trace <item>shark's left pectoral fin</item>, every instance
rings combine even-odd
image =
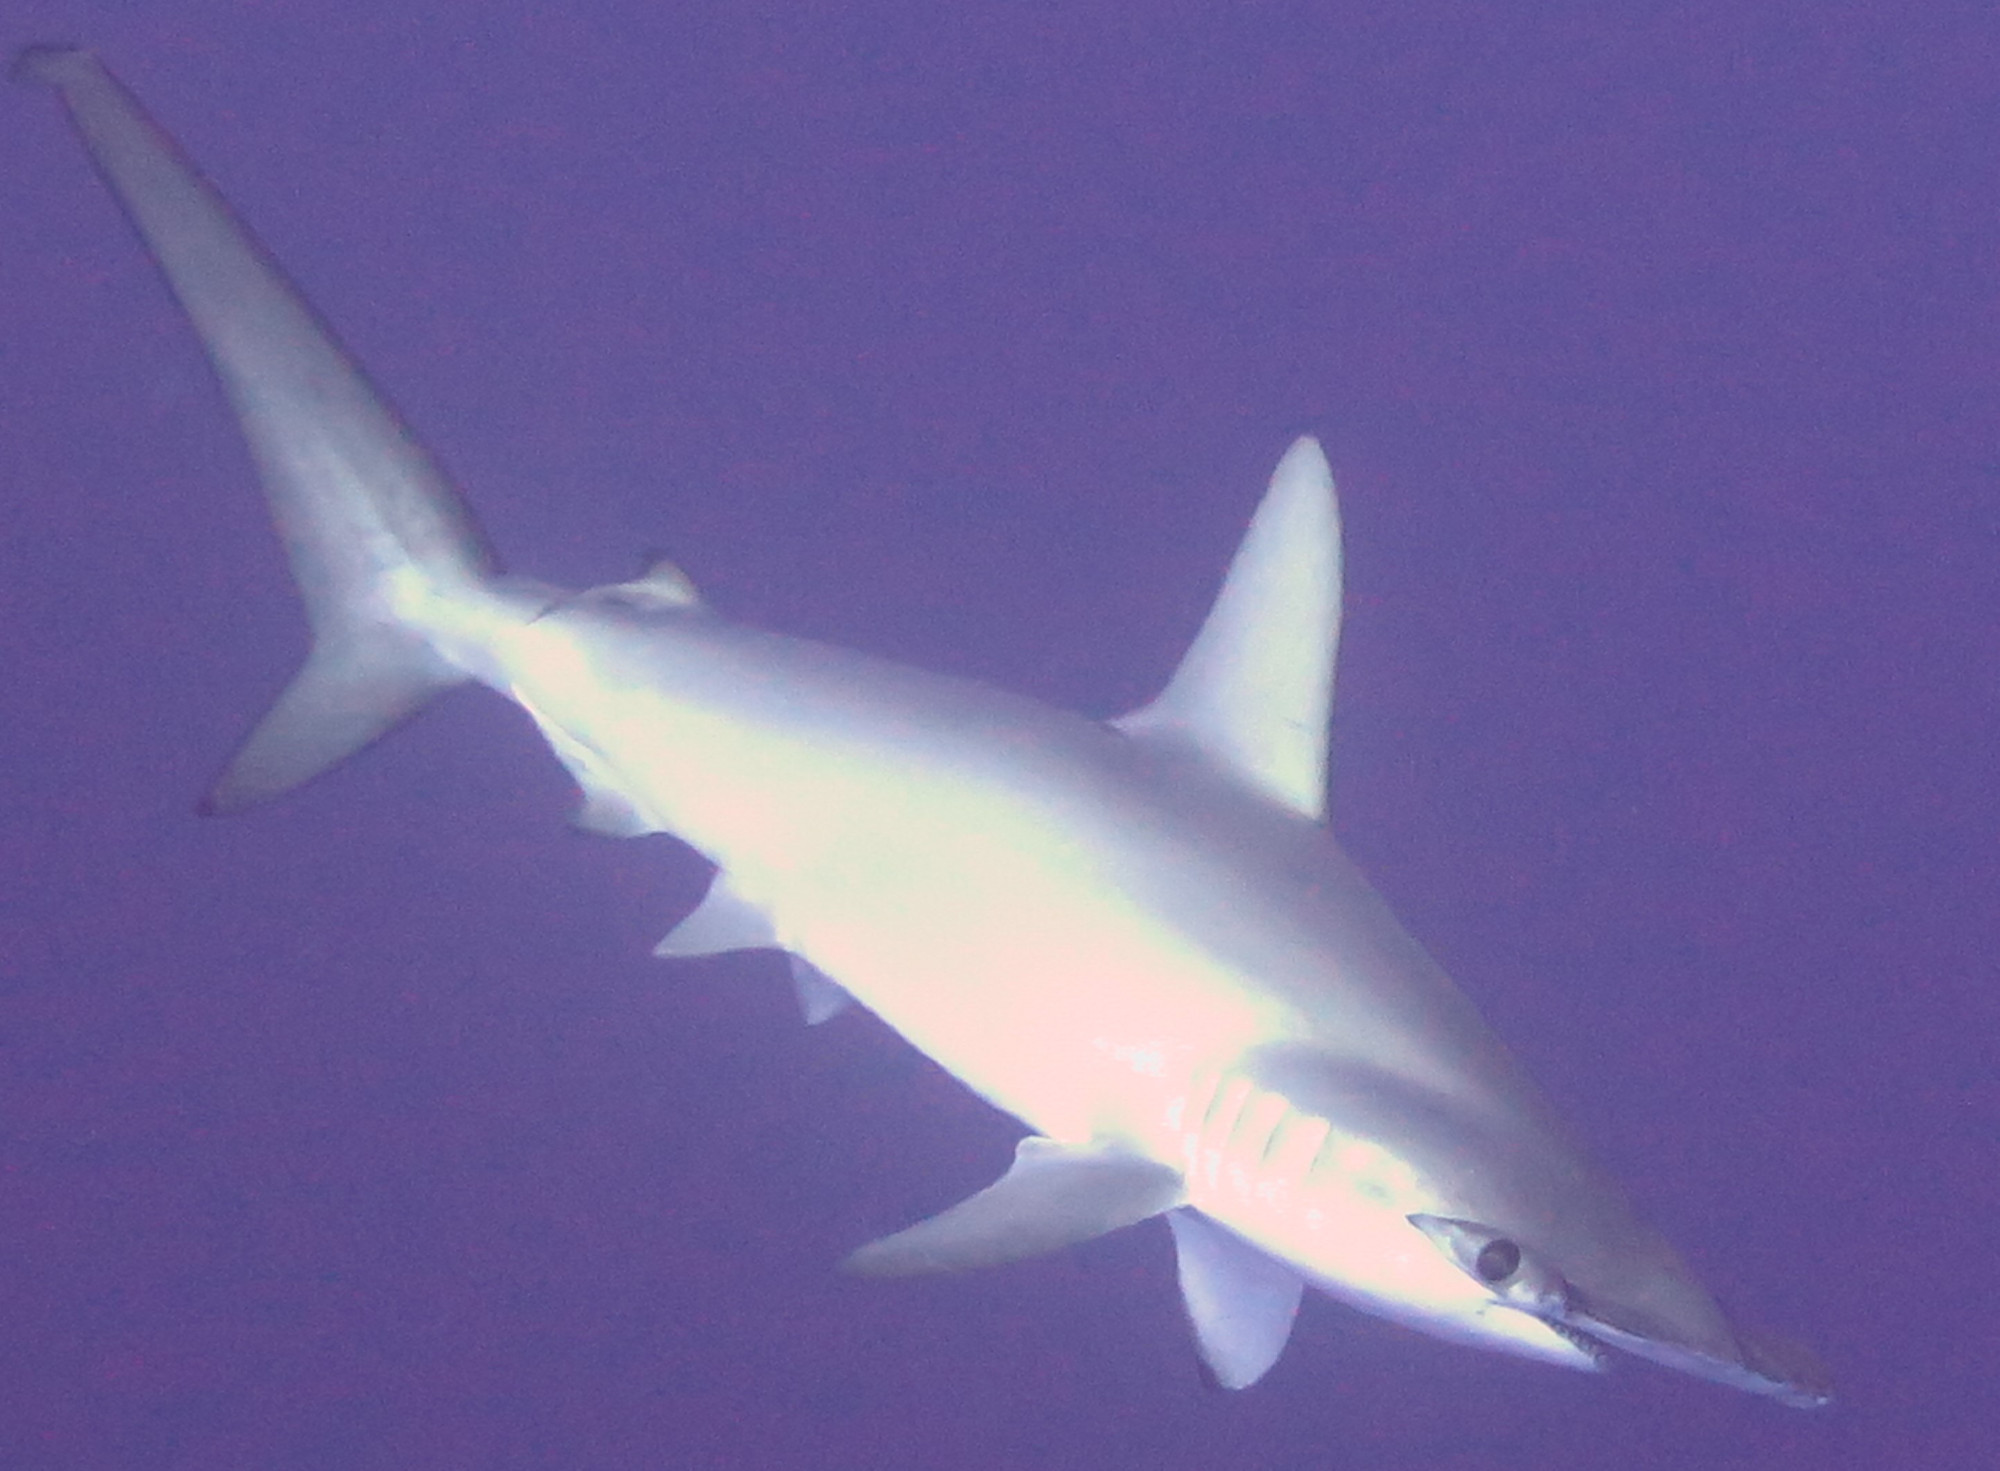
[[[1035,1256],[1096,1237],[1169,1210],[1185,1197],[1180,1172],[1113,1146],[1064,1144],[1036,1136],[1020,1142],[1012,1167],[998,1182],[938,1215],[859,1249],[844,1262],[845,1270],[868,1275],[916,1275],[995,1265]]]
[[[1212,762],[1286,807],[1318,819],[1325,814],[1328,726],[1341,607],[1341,555],[1339,523],[1330,469],[1315,439],[1296,440],[1279,464],[1204,624],[1160,697],[1112,724],[1135,738],[1190,745]]]
[[[1239,1389],[1255,1383],[1276,1363],[1287,1341],[1301,1299],[1303,1282],[1298,1272],[1191,1209],[1176,1209],[1167,1214],[1176,1249],[1182,1298],[1204,1363],[1222,1388]]]

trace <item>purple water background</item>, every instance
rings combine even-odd
[[[566,781],[516,713],[469,693],[293,800],[227,822],[195,819],[191,804],[298,657],[303,628],[232,425],[187,332],[46,94],[0,92],[0,1466],[39,1468],[1397,1468],[1980,1468],[1995,1441],[2000,643],[1999,20],[1989,4],[1792,3],[724,4],[184,0],[170,7],[33,1],[9,7],[1,40],[93,43],[208,168],[453,470],[514,566],[575,585],[620,577],[665,548],[725,612],[1110,715],[1154,691],[1196,624],[1271,464],[1294,433],[1322,435],[1343,487],[1350,582],[1335,731],[1335,821],[1352,850],[1610,1165],[1741,1315],[1811,1340],[1835,1368],[1841,1404],[1810,1416],[1632,1363],[1598,1379],[1443,1345],[1315,1299],[1269,1380],[1235,1397],[1200,1390],[1158,1227],[985,1275],[885,1285],[833,1273],[851,1246],[952,1201],[999,1172],[1015,1130],[865,1017],[800,1028],[769,956],[666,968],[645,955],[704,879],[684,849],[571,835]]]

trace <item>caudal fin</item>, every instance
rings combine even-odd
[[[124,87],[86,51],[42,45],[20,53],[15,73],[57,88],[99,171],[130,218],[192,322],[241,422],[306,608],[315,643],[305,666],[235,758],[204,804],[204,811],[234,810],[279,794],[340,762],[415,712],[435,693],[469,676],[438,650],[432,634],[452,604],[480,595],[498,574],[495,559],[454,489],[256,240]]]
[[[424,639],[380,626],[357,634],[319,635],[304,665],[234,756],[197,809],[208,815],[231,813],[275,797],[340,763],[412,716],[437,693],[467,679],[465,673],[441,659]]]

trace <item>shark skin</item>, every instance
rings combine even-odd
[[[1160,699],[1118,721],[1100,722],[985,686],[730,622],[664,563],[637,580],[574,594],[503,574],[455,491],[226,205],[88,52],[41,46],[21,53],[17,73],[53,86],[201,337],[250,443],[314,631],[312,653],[204,803],[211,812],[248,807],[312,778],[378,738],[447,686],[477,681],[524,707],[582,791],[581,825],[615,835],[670,831],[716,865],[711,893],[659,947],[669,957],[773,946],[789,953],[808,1021],[858,1002],[1030,1132],[1003,1178],[963,1203],[854,1253],[851,1269],[879,1275],[951,1270],[1017,1259],[1162,1215],[1172,1227],[1186,1307],[1206,1371],[1229,1388],[1254,1383],[1281,1354],[1304,1286],[1442,1337],[1592,1370],[1617,1349],[1799,1407],[1828,1402],[1826,1376],[1805,1350],[1737,1330],[1672,1249],[1577,1149],[1528,1078],[1342,852],[1325,821],[1326,747],[1340,602],[1339,528],[1330,472],[1317,444],[1302,438],[1284,455],[1198,638]]]

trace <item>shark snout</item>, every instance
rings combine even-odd
[[[1581,1286],[1566,1277],[1547,1259],[1500,1230],[1467,1220],[1419,1214],[1408,1217],[1448,1258],[1492,1293],[1495,1302],[1540,1320],[1580,1348],[1609,1345],[1668,1367],[1805,1408],[1823,1405],[1831,1399],[1830,1375],[1810,1351],[1788,1340],[1735,1330],[1709,1295],[1670,1254],[1653,1261],[1619,1292]]]
[[[1659,1316],[1602,1303],[1572,1287],[1568,1296],[1567,1325],[1599,1340],[1666,1367],[1803,1408],[1821,1407],[1832,1400],[1831,1376],[1823,1363],[1804,1346],[1776,1336],[1744,1331],[1728,1325],[1718,1312],[1682,1326]]]

